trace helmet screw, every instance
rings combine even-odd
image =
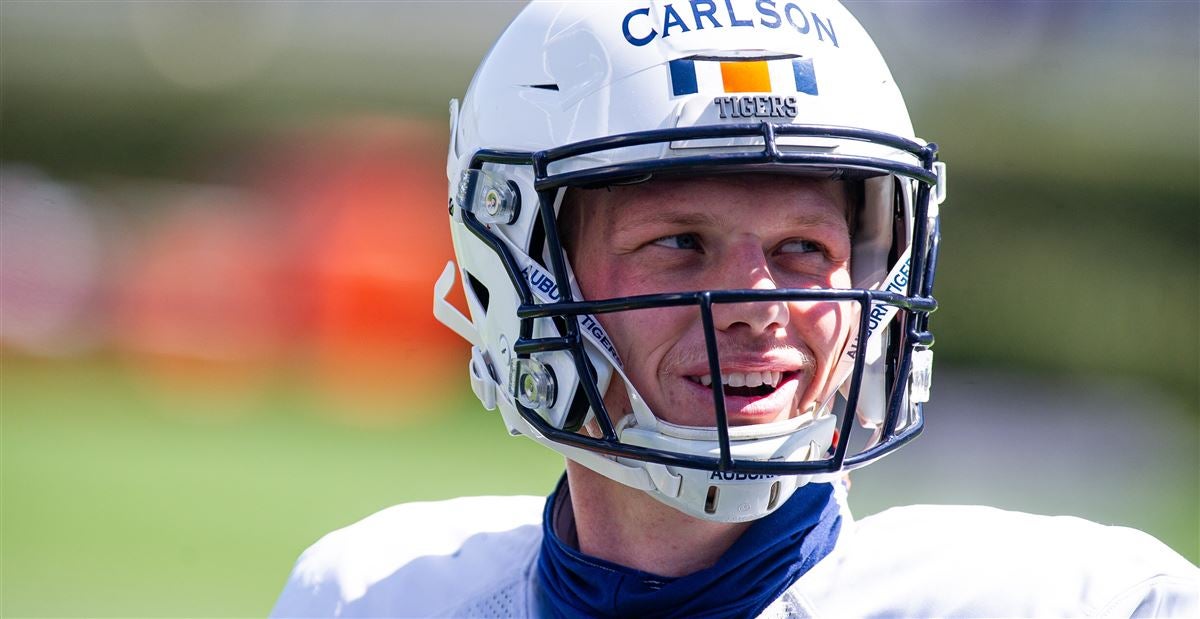
[[[489,189],[486,193],[483,200],[485,209],[488,214],[495,217],[499,212],[500,208],[500,199],[497,192],[493,189]]]

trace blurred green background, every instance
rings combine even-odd
[[[562,468],[555,456],[527,441],[506,438],[499,420],[478,408],[465,379],[466,348],[427,316],[431,283],[451,253],[443,228],[446,103],[463,92],[478,61],[521,4],[505,2],[219,3],[51,3],[3,1],[0,13],[0,616],[256,616],[268,612],[297,554],[320,535],[394,503],[470,494],[547,493]],[[855,473],[852,501],[860,517],[897,504],[977,502],[1037,512],[1071,514],[1146,529],[1194,562],[1200,559],[1200,315],[1200,5],[1193,3],[849,2],[879,44],[905,93],[920,136],[939,142],[951,173],[937,292],[938,371],[926,436],[880,465]]]

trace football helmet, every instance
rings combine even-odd
[[[772,512],[801,485],[874,462],[915,437],[923,428],[922,407],[929,397],[933,337],[928,328],[938,241],[938,205],[945,198],[945,167],[937,159],[937,146],[915,138],[903,99],[876,47],[859,23],[838,3],[830,1],[646,0],[628,3],[533,2],[507,28],[480,66],[464,98],[450,102],[449,217],[456,257],[435,285],[434,314],[473,345],[468,370],[473,390],[487,409],[498,408],[510,433],[527,436],[612,479],[637,488],[694,517],[727,522],[751,520]],[[559,237],[557,216],[566,191],[639,182],[652,178],[742,172],[808,175],[854,182],[861,200],[852,207],[852,289],[703,290],[584,300]],[[780,302],[840,302],[853,306],[857,327],[843,347],[836,389],[817,410],[780,422],[731,426],[724,407],[724,387],[713,388],[713,425],[687,428],[666,422],[644,402],[622,368],[639,360],[622,358],[602,327],[604,313],[690,305],[703,322],[712,377],[722,374],[711,309],[718,303]],[[604,395],[612,381],[624,381],[632,413],[618,418],[605,408]],[[462,279],[469,318],[445,300],[457,274]]]

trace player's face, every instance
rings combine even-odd
[[[565,207],[566,235],[582,294],[589,300],[664,292],[726,289],[849,288],[850,243],[844,186],[839,182],[785,177],[752,176],[657,181],[602,190],[576,190]],[[713,305],[713,315],[723,377],[711,376],[700,312],[696,306],[611,313],[598,316],[615,345],[638,392],[658,417],[678,425],[714,426],[712,388],[726,381],[726,409],[732,426],[777,421],[809,411],[832,392],[835,365],[854,329],[856,310],[847,302],[769,302]],[[618,417],[630,410],[621,380],[615,379],[605,399],[611,414]]]

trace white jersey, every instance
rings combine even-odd
[[[1200,570],[1154,538],[1133,529],[1104,526],[1073,517],[1045,517],[972,506],[914,506],[895,508],[855,523],[843,508],[843,525],[835,549],[773,602],[759,617],[1200,617]],[[445,501],[397,505],[322,538],[301,555],[271,615],[277,617],[540,617],[536,564],[541,542],[543,497],[470,497]]]

